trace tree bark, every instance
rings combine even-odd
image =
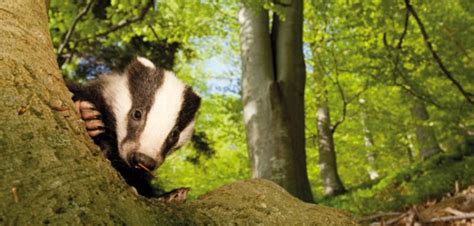
[[[422,160],[426,160],[433,155],[442,151],[437,141],[434,130],[431,126],[427,125],[429,118],[429,114],[424,103],[421,100],[415,99],[411,108],[411,113],[415,123],[416,131],[416,135],[418,147],[420,151],[420,155]]]
[[[316,86],[316,104],[317,110],[316,114],[317,122],[317,129],[318,133],[317,135],[318,143],[320,175],[324,187],[325,195],[329,196],[333,196],[347,192],[339,176],[337,165],[337,160],[333,135],[335,135],[331,125],[330,109],[328,105],[328,96],[325,78],[325,72],[322,68],[322,65],[318,61],[316,56],[319,54],[317,50],[318,48],[316,44],[312,42],[311,48],[313,59],[313,63],[315,70],[314,74]]]
[[[48,29],[47,5],[45,0],[2,0],[0,4],[0,129],[0,154],[1,158],[0,191],[0,224],[12,225],[46,224],[55,222],[61,224],[123,224],[131,225],[158,224],[174,221],[171,214],[161,204],[146,205],[127,186],[101,154],[97,147],[90,140],[74,109],[70,94],[65,86],[57,65]]]
[[[269,12],[261,6],[250,6],[244,3],[239,13],[242,62],[242,91],[244,106],[244,117],[247,133],[247,141],[253,177],[272,180],[286,189],[292,194],[301,199],[309,202],[313,200],[306,171],[306,161],[304,127],[304,103],[305,69],[302,42],[303,1],[299,0],[294,0],[287,5],[280,5],[285,18],[284,22],[278,14],[274,14],[271,34],[269,28]]]
[[[319,75],[316,80],[318,85],[317,100],[317,122],[318,134],[319,156],[320,175],[324,186],[325,195],[329,196],[333,196],[344,193],[346,190],[339,176],[337,168],[337,160],[335,150],[335,146],[333,137],[333,133],[331,129],[330,110],[327,101],[327,93],[323,76]]]

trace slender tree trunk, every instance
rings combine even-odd
[[[367,158],[367,169],[370,180],[374,180],[378,178],[380,176],[379,175],[376,169],[376,154],[374,151],[374,142],[372,134],[368,125],[369,120],[368,119],[367,110],[363,107],[361,114],[363,130],[364,138],[364,143],[366,148]]]
[[[331,126],[330,109],[328,105],[328,100],[327,89],[325,81],[325,72],[321,69],[322,67],[317,59],[318,49],[316,44],[312,42],[311,48],[313,59],[313,64],[316,72],[314,72],[316,87],[317,122],[319,155],[320,176],[325,190],[325,195],[332,196],[344,193],[346,190],[339,176],[337,168],[337,163],[333,133]]]
[[[306,163],[304,125],[304,100],[305,70],[302,43],[302,25],[303,17],[302,10],[303,4],[302,0],[294,0],[289,4],[281,7],[285,16],[284,22],[275,13],[271,34],[269,30],[269,12],[261,6],[243,4],[242,8],[239,13],[240,31],[243,70],[242,79],[242,91],[244,106],[244,117],[247,133],[247,141],[251,163],[253,177],[269,179],[277,183],[286,189],[292,194],[305,201],[313,201],[306,170]]]
[[[433,155],[442,151],[437,141],[434,130],[431,126],[427,125],[429,118],[429,114],[424,103],[416,98],[413,103],[411,110],[412,116],[415,122],[417,143],[420,151],[420,155],[422,160],[426,160]]]
[[[317,76],[316,81],[318,85],[317,100],[317,123],[318,133],[319,157],[320,175],[324,185],[325,195],[332,196],[344,193],[346,190],[339,176],[337,168],[337,164],[333,134],[331,129],[330,110],[327,103],[327,93],[323,76]]]
[[[324,185],[325,194],[328,196],[334,196],[345,192],[346,190],[343,185],[338,173],[337,168],[337,163],[333,137],[330,127],[330,117],[329,108],[320,104],[317,111],[318,125],[319,156],[320,175]]]
[[[407,154],[409,162],[411,163],[415,162],[415,160],[414,153],[415,153],[414,149],[414,145],[410,136],[408,135],[406,136],[407,142]]]

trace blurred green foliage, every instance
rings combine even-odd
[[[394,208],[448,191],[456,179],[464,182],[463,186],[473,182],[472,157],[463,157],[459,160],[453,160],[459,146],[464,144],[474,128],[474,108],[442,73],[425,44],[416,21],[411,15],[405,29],[406,8],[403,0],[335,0],[306,0],[304,36],[307,72],[306,103],[306,124],[307,168],[314,196],[325,204],[346,209],[361,214]],[[175,71],[179,77],[195,87],[203,97],[203,104],[198,116],[196,131],[204,133],[209,146],[213,150],[212,155],[200,154],[191,144],[171,156],[159,170],[157,183],[167,190],[178,187],[191,187],[193,198],[228,182],[250,177],[240,96],[236,93],[217,92],[208,88],[216,84],[216,78],[233,79],[239,77],[238,18],[239,0],[199,0],[157,1],[143,19],[103,36],[111,27],[140,14],[147,2],[137,0],[119,1],[97,1],[89,13],[80,20],[60,59],[64,61],[62,69],[66,77],[84,79],[92,73],[78,70],[86,58],[107,68],[119,68],[133,55],[143,55]],[[411,3],[420,17],[435,49],[455,78],[467,91],[474,92],[474,4],[468,0],[448,0],[430,1],[412,0]],[[319,177],[316,113],[315,78],[325,75],[333,124],[344,118],[334,134],[339,172],[343,182],[352,193],[331,199],[323,199],[322,183]],[[441,147],[449,157],[438,157],[426,163],[420,163],[413,119],[410,114],[411,101],[418,98],[424,100],[431,117],[426,124],[434,129]],[[50,11],[50,28],[54,46],[58,48],[79,11],[90,1],[52,1]],[[371,149],[376,155],[376,169],[380,176],[380,181],[370,181],[367,170],[367,150],[364,141],[361,112],[367,112],[368,126],[375,141]],[[216,56],[236,70],[232,72],[217,72],[207,61]],[[256,3],[278,12],[278,5],[263,0]],[[87,68],[98,68],[93,64],[85,64]],[[344,101],[347,105],[345,116],[343,109]]]

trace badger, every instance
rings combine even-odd
[[[150,182],[153,177],[151,172],[162,164],[167,156],[185,144],[191,138],[195,121],[195,115],[200,105],[201,98],[188,86],[183,83],[171,72],[155,66],[151,61],[143,57],[136,57],[126,68],[122,73],[114,73],[102,75],[86,84],[67,83],[68,88],[73,94],[73,100],[81,117],[85,122],[88,133],[101,148],[113,166],[122,176],[129,185],[134,187],[140,195],[147,197],[157,197],[161,195],[151,186]]]

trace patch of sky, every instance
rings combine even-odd
[[[225,95],[240,96],[241,70],[240,56],[230,38],[214,37],[208,37],[206,38],[199,38],[191,41],[198,49],[200,57],[199,62],[195,62],[195,68],[198,65],[202,65],[202,69],[207,76],[206,88],[208,94],[220,94]]]

